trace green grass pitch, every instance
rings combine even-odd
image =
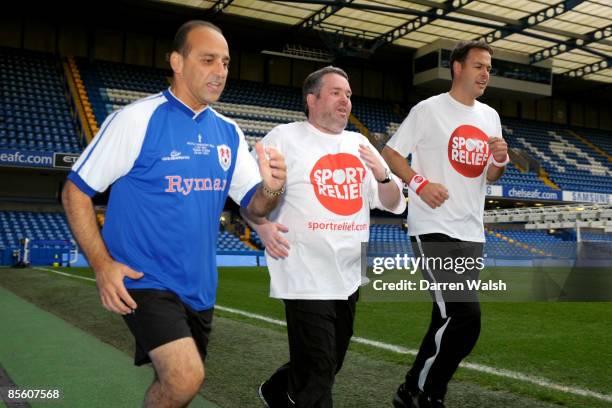
[[[507,370],[545,379],[555,384],[593,391],[609,397],[612,392],[612,371],[609,364],[612,359],[612,303],[596,302],[501,303],[485,302],[482,306],[483,326],[479,343],[466,361],[499,370]],[[207,365],[208,378],[201,394],[222,407],[260,407],[255,391],[258,384],[287,358],[285,327],[217,309]],[[75,279],[37,270],[0,269],[0,284],[14,293],[127,353],[132,353],[132,340],[120,318],[107,312],[100,306],[93,282]],[[612,407],[610,401],[576,395],[518,380],[461,367],[451,385],[447,401],[450,407]],[[389,407],[391,396],[413,357],[354,343],[335,387],[334,397],[337,407]],[[354,335],[411,349],[417,349],[428,323],[432,305],[421,302],[383,302],[359,301]],[[284,316],[281,302],[268,297],[268,276],[265,268],[219,268],[218,305],[283,320]],[[67,268],[61,270],[78,276],[93,277],[92,270]]]

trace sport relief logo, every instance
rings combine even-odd
[[[354,214],[362,208],[362,183],[365,176],[365,169],[362,163],[355,155],[344,153],[326,155],[320,158],[313,167],[310,173],[310,180],[313,186],[316,197],[323,206],[330,211],[336,214],[345,216]]]
[[[448,146],[448,158],[453,168],[462,175],[469,178],[475,178],[480,176],[483,172],[487,164],[489,153],[488,137],[483,131],[476,127],[469,125],[461,125],[454,130],[450,138]]]

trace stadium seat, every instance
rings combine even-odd
[[[81,139],[71,112],[65,81],[59,60],[51,54],[7,48],[0,48],[0,148],[76,153],[82,150]],[[56,143],[38,143],[47,138]]]

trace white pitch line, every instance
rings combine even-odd
[[[604,394],[581,388],[567,386],[555,383],[547,379],[509,370],[496,368],[479,364],[463,362],[460,366],[468,369],[511,379],[530,383],[542,387],[562,392],[581,396],[594,398],[608,402],[612,402],[612,395]],[[417,350],[355,336],[350,341],[372,347],[400,354],[417,355]],[[240,310],[219,305],[215,305],[215,309],[226,312],[281,326],[286,326],[286,322],[281,320],[275,319],[265,316]],[[95,282],[95,279],[84,277],[50,269],[36,267],[35,269],[49,272],[69,277]]]
[[[95,282],[95,279],[76,275],[56,270],[49,269],[45,268],[35,267],[33,269],[50,272],[53,273],[73,278],[78,279]]]

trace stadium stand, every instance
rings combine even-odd
[[[510,184],[515,185],[521,187],[533,188],[534,187],[541,188],[545,188],[547,187],[539,177],[533,172],[523,172],[518,169],[513,163],[509,163],[503,176],[503,178],[492,184]]]
[[[86,88],[88,97],[93,109],[96,120],[99,126],[110,113],[142,97],[156,93],[168,87],[167,77],[170,73],[166,70],[102,61],[91,62],[82,58],[76,58],[77,67]]]
[[[612,169],[606,157],[572,134],[570,128],[514,119],[504,119],[504,133],[511,147],[523,149],[536,159],[549,174],[550,178],[562,189],[573,191],[607,192],[612,190]],[[215,109],[233,119],[242,127],[248,143],[252,145],[278,124],[304,119],[300,89],[241,80],[229,80],[220,101],[215,104]],[[168,85],[168,71],[125,64],[77,59],[78,64],[96,119],[100,124],[108,114],[138,99],[157,92]],[[353,114],[376,136],[380,135],[391,136],[397,129],[402,119],[389,103],[356,96],[353,100]],[[500,183],[529,188],[548,188],[535,172],[523,172],[511,164]],[[595,145],[609,150],[603,132],[588,132]],[[349,124],[349,130],[356,130],[356,126]]]
[[[25,237],[36,240],[64,240],[68,241],[72,240],[72,235],[70,231],[64,213],[43,213],[31,212],[9,211],[0,211],[0,246],[9,247],[19,247],[19,241]]]
[[[372,224],[370,227],[370,235],[368,249],[369,252],[384,252],[405,253],[412,254],[412,250],[409,239],[404,230],[397,224]]]
[[[215,109],[235,120],[241,127],[249,144],[252,145],[277,125],[294,121],[304,120],[301,91],[296,88],[277,86],[242,80],[228,80],[225,90],[219,102],[214,105]],[[165,89],[168,85],[168,71],[160,69],[146,68],[124,64],[99,61],[90,62],[83,59],[76,59],[79,71],[87,90],[88,97],[91,102],[96,120],[99,126],[110,113],[134,101]],[[375,110],[380,117],[394,115],[391,110],[385,111],[388,107],[380,102],[381,106]],[[350,123],[347,129],[356,131],[356,127]]]
[[[595,241],[608,242],[612,242],[612,234],[599,233],[595,232],[582,232],[582,240],[585,241]]]
[[[0,48],[0,148],[71,153],[81,152],[82,148],[75,121],[72,115],[65,82],[58,59],[50,54],[6,48]]]
[[[265,247],[261,239],[255,230],[251,229],[250,230],[250,239],[249,237],[250,242],[258,248],[260,249],[264,249]]]
[[[569,128],[555,125],[522,120],[507,119],[503,121],[505,129],[509,147],[523,149],[535,158],[548,173],[550,178],[563,190],[574,191],[587,191],[601,193],[607,193],[612,190],[612,169],[607,158],[602,155],[571,134]]]
[[[486,235],[485,252],[488,257],[508,259],[531,259],[535,257],[553,257],[562,258],[572,253],[571,250],[575,248],[576,238],[575,234],[552,234],[547,231],[531,230],[522,229],[524,224],[512,229],[486,229]],[[396,253],[401,254],[405,253],[411,255],[413,254],[409,239],[404,231],[396,224],[372,224],[370,230],[370,240],[368,249],[370,253],[375,252]],[[606,240],[606,236],[601,234],[589,233],[588,237],[583,235],[583,240],[591,240],[591,234],[596,235],[598,240]]]
[[[602,130],[585,128],[572,128],[572,131],[579,137],[585,138],[588,142],[592,143],[595,147],[601,149],[608,157],[608,161],[610,161],[612,153],[612,138],[610,137],[610,133]]]
[[[227,231],[220,231],[217,240],[217,251],[251,251],[251,249],[242,242],[239,238],[232,234]]]
[[[392,133],[389,134],[389,128],[394,122],[398,127],[403,118],[394,111],[392,105],[377,99],[355,96],[351,98],[352,100],[352,110],[354,115],[361,120],[366,127],[372,132],[384,133],[392,135]]]
[[[565,239],[560,235],[551,234],[546,231],[530,230],[495,230],[487,229],[485,249],[488,256],[513,258],[518,257],[527,257],[531,258],[539,256],[542,257],[563,257],[569,253],[567,248],[574,247],[575,241]]]
[[[485,224],[498,223],[508,223],[517,222],[526,223],[525,228],[530,229],[573,228],[600,228],[606,232],[612,232],[612,205],[592,205],[588,206],[570,205],[518,208],[492,210],[485,211],[484,220]]]
[[[21,240],[25,238],[36,241],[60,241],[73,242],[73,237],[68,225],[64,213],[54,212],[8,211],[0,211],[0,250],[15,250],[21,248]],[[226,231],[220,231],[217,240],[217,251],[253,251],[246,245],[236,236]],[[36,245],[32,247],[35,249]]]
[[[612,209],[612,205],[593,205],[589,206],[567,205],[558,206],[534,207],[492,210],[485,211],[485,224],[489,224],[487,231],[487,242],[485,248],[489,256],[500,257],[508,256],[513,257],[540,256],[562,258],[572,257],[576,254],[576,242],[601,241],[612,241]],[[510,228],[499,228],[499,224],[511,224]],[[493,228],[491,224],[498,226]]]

